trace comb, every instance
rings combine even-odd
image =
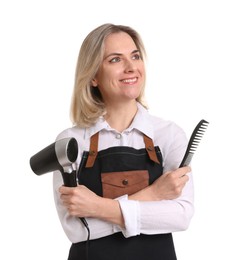
[[[191,136],[184,156],[179,168],[189,165],[198,146],[202,138],[204,133],[208,126],[209,122],[206,121],[202,119],[197,125],[193,131]]]

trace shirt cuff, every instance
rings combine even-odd
[[[126,238],[128,237],[135,236],[140,234],[140,220],[139,222],[140,216],[140,208],[139,203],[138,201],[128,200],[128,196],[126,195],[117,199],[120,205],[120,206],[124,220],[125,226],[125,228],[120,228],[120,230],[118,230],[119,226],[115,227],[115,230],[121,231]]]

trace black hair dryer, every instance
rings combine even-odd
[[[48,146],[34,155],[30,159],[30,164],[31,168],[36,175],[40,175],[57,170],[61,172],[63,180],[65,186],[70,187],[77,187],[76,169],[74,169],[73,164],[76,160],[78,155],[78,146],[77,142],[75,138],[65,138],[57,141]]]
[[[33,171],[37,175],[41,175],[50,172],[58,170],[61,172],[63,180],[65,186],[70,187],[77,187],[77,182],[76,169],[74,169],[73,164],[76,160],[78,155],[78,146],[77,142],[75,138],[65,138],[57,141],[48,146],[34,155],[30,159],[30,165]],[[82,222],[88,230],[88,224],[85,218],[80,218]]]

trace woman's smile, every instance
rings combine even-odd
[[[130,78],[121,80],[123,83],[130,84],[130,85],[136,83],[138,78],[136,77],[132,78]]]

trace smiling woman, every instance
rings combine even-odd
[[[111,126],[119,131],[121,131],[129,126],[131,122],[131,115],[134,116],[137,110],[136,99],[139,97],[144,85],[145,75],[144,63],[138,50],[132,38],[126,32],[121,32],[117,33],[113,33],[106,38],[105,43],[105,49],[104,58],[92,82],[92,86],[98,88],[102,96],[107,109],[107,113],[106,117],[108,122]],[[127,113],[119,113],[124,126],[119,127],[121,124],[118,117],[114,117],[115,114],[118,114],[119,110]],[[131,111],[129,116],[126,111]],[[126,121],[128,117],[129,121]],[[113,119],[116,118],[116,121]]]
[[[103,67],[107,65],[108,69],[114,70],[119,69],[126,60],[130,64],[124,64],[124,70],[128,70],[128,65],[131,66],[130,61],[138,60],[138,63],[143,63],[145,53],[145,49],[142,41],[138,33],[131,28],[126,26],[112,26],[107,24],[99,27],[87,35],[83,43],[80,50],[76,72],[75,84],[72,102],[72,109],[71,107],[72,120],[74,124],[84,126],[90,126],[97,121],[98,117],[105,114],[106,109],[102,94],[99,90],[101,86],[97,87],[97,81],[95,81],[100,70],[102,76],[103,74]],[[136,100],[144,106],[145,106],[144,93],[145,80],[140,79],[141,90]],[[121,78],[116,78],[119,80],[128,79],[128,73],[125,73]],[[130,57],[122,62],[118,62],[125,57],[121,57],[123,54],[128,56],[128,52]],[[123,42],[125,39],[130,42],[130,46],[127,47]],[[145,78],[145,72],[141,77]],[[115,36],[115,41],[111,38]]]
[[[186,230],[193,214],[193,181],[190,167],[178,168],[187,146],[187,141],[184,131],[174,123],[149,114],[144,103],[145,73],[144,60],[145,50],[139,35],[135,30],[127,26],[108,24],[104,24],[91,32],[85,39],[81,47],[77,65],[71,112],[74,126],[65,130],[58,135],[57,139],[73,137],[79,142],[79,153],[75,166],[77,170],[78,187],[65,187],[59,173],[54,172],[54,193],[57,211],[65,232],[72,243],[69,253],[69,260],[87,259],[86,248],[89,248],[90,260],[98,259],[175,260],[176,255],[173,243],[172,232]],[[79,218],[85,218],[87,230]],[[88,239],[91,247],[86,247]],[[88,238],[87,228],[91,232]]]

